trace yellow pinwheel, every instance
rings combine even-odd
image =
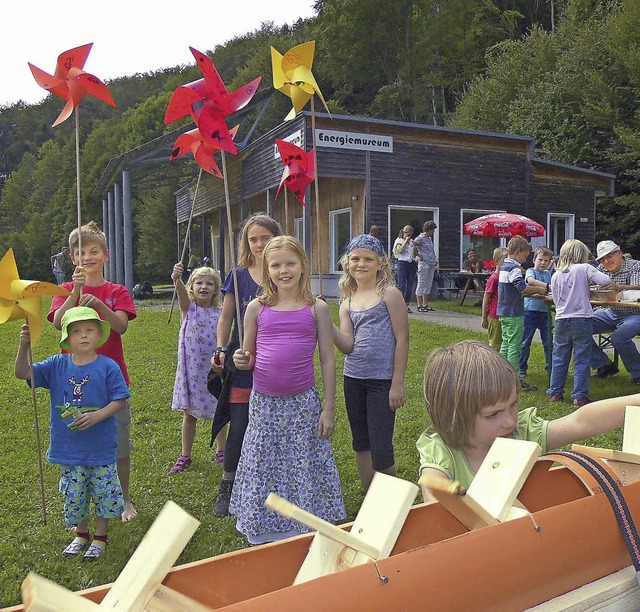
[[[319,96],[329,115],[329,110],[311,70],[315,48],[315,41],[310,41],[291,48],[282,56],[275,48],[271,47],[273,78],[275,88],[292,99],[293,108],[285,118],[285,122],[296,116],[312,98],[315,93]]]
[[[69,291],[53,283],[37,281],[20,280],[13,251],[10,248],[0,261],[0,324],[13,320],[26,319],[30,329],[31,346],[34,346],[41,334],[42,328],[42,297],[54,295],[70,295]]]

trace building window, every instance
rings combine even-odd
[[[571,214],[567,214],[549,213],[547,220],[547,246],[557,255],[565,241],[574,238],[575,215]]]
[[[301,242],[302,245],[305,246],[304,221],[304,217],[299,217],[294,219],[294,237]]]
[[[413,227],[414,231],[413,238],[417,237],[422,232],[422,228],[425,222],[432,220],[439,226],[439,209],[430,207],[400,207],[390,206],[388,209],[388,222],[389,234],[387,238],[388,249],[388,255],[391,259],[391,252],[395,241],[404,226],[409,225]],[[439,252],[439,230],[436,230],[433,237],[434,248],[437,256]]]
[[[346,247],[351,239],[351,209],[329,211],[329,217],[330,233],[329,237],[330,243],[330,273],[336,274],[341,273],[340,259]]]
[[[212,235],[212,267],[217,270],[221,273],[220,243],[220,235]]]

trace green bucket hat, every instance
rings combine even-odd
[[[68,326],[74,322],[94,320],[100,324],[102,331],[102,335],[95,348],[101,347],[108,339],[110,334],[110,326],[107,321],[101,320],[97,312],[93,308],[82,306],[70,308],[63,316],[61,321],[62,329],[62,333],[60,343],[60,347],[66,350],[70,350],[70,346],[68,342]]]

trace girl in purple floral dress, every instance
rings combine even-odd
[[[207,390],[207,377],[210,367],[210,359],[217,345],[216,330],[221,311],[219,307],[221,281],[216,271],[208,267],[196,268],[189,277],[186,287],[182,281],[183,266],[180,262],[174,265],[172,275],[176,288],[181,315],[181,326],[179,335],[177,367],[173,393],[172,410],[183,412],[182,433],[182,452],[171,469],[171,473],[182,472],[192,463],[191,453],[198,419],[213,419],[217,405],[217,399]],[[218,450],[215,462],[222,463],[224,453],[225,435],[224,429],[217,438]]]
[[[333,324],[327,303],[315,299],[310,289],[308,262],[302,245],[291,236],[278,236],[269,241],[263,252],[262,267],[262,293],[246,307],[243,347],[233,354],[235,366],[241,370],[253,369],[253,386],[249,407],[249,422],[245,435],[231,498],[230,513],[237,517],[237,528],[254,545],[293,536],[308,531],[306,527],[265,507],[264,502],[270,492],[274,492],[307,511],[327,521],[335,522],[346,517],[338,473],[329,439],[335,427],[335,405],[336,373],[332,334]],[[318,345],[325,398],[321,399],[315,384],[314,354]]]

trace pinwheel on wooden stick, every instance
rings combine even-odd
[[[30,366],[33,364],[32,349],[41,335],[42,327],[42,296],[60,295],[69,296],[70,292],[63,288],[52,283],[20,279],[13,250],[9,249],[0,262],[0,324],[15,320],[25,319],[30,328],[30,344],[28,357]],[[41,499],[44,525],[46,522],[46,505],[44,493],[44,483],[37,408],[33,370],[31,367],[31,380],[32,398],[34,410],[34,420],[39,470]]]
[[[211,59],[205,54],[190,47],[203,75],[203,78],[179,87],[174,92],[171,98],[163,121],[168,124],[188,115],[192,116],[197,127],[205,140],[219,149],[234,154],[238,152],[225,120],[227,116],[246,106],[256,92],[262,77],[257,78],[235,91],[229,93]]]
[[[165,125],[191,114],[204,141],[220,150],[222,162],[222,176],[224,183],[228,230],[230,260],[235,293],[238,294],[231,210],[226,168],[225,152],[237,154],[237,149],[226,123],[226,117],[246,106],[254,95],[261,80],[260,76],[233,92],[229,92],[210,58],[205,54],[190,47],[203,75],[201,79],[176,88],[171,98],[164,119]],[[240,301],[236,300],[236,316],[239,325],[241,325]],[[242,331],[239,326],[239,339],[242,346]],[[191,210],[195,204],[195,195]]]
[[[55,127],[64,121],[75,111],[76,153],[77,213],[78,241],[78,248],[81,253],[81,224],[80,174],[79,119],[78,108],[81,101],[87,93],[114,107],[116,105],[107,87],[96,77],[83,69],[93,43],[89,43],[76,48],[65,51],[58,56],[55,73],[53,76],[29,63],[29,67],[38,85],[66,101],[64,108],[51,127]]]
[[[285,118],[285,121],[291,119],[304,108],[307,102],[311,100],[312,141],[316,143],[314,93],[319,96],[325,108],[330,115],[329,110],[311,70],[315,48],[315,41],[310,41],[293,47],[282,56],[275,48],[271,47],[272,64],[274,87],[292,99],[293,108]],[[318,180],[315,180],[315,190],[316,228],[318,260],[317,266],[319,291],[322,295],[322,248],[320,236],[319,191]],[[317,174],[317,153],[314,145],[313,151],[314,165]]]
[[[289,120],[299,113],[313,97],[314,93],[318,95],[329,115],[329,110],[311,70],[315,49],[315,41],[310,41],[291,48],[283,55],[271,46],[271,51],[273,78],[275,88],[291,98],[293,107],[284,120]]]
[[[187,237],[190,231],[203,170],[219,178],[224,178],[215,160],[215,154],[221,150],[212,144],[204,138],[199,129],[195,128],[179,136],[176,140],[170,156],[170,162],[186,154],[191,151],[197,164],[200,166],[200,171],[193,197],[191,209],[186,232]],[[168,317],[168,324],[171,320],[176,296],[176,288],[175,285]],[[185,239],[181,256],[180,261],[184,261],[188,243]],[[232,139],[235,137],[239,126],[237,125],[229,131]]]

